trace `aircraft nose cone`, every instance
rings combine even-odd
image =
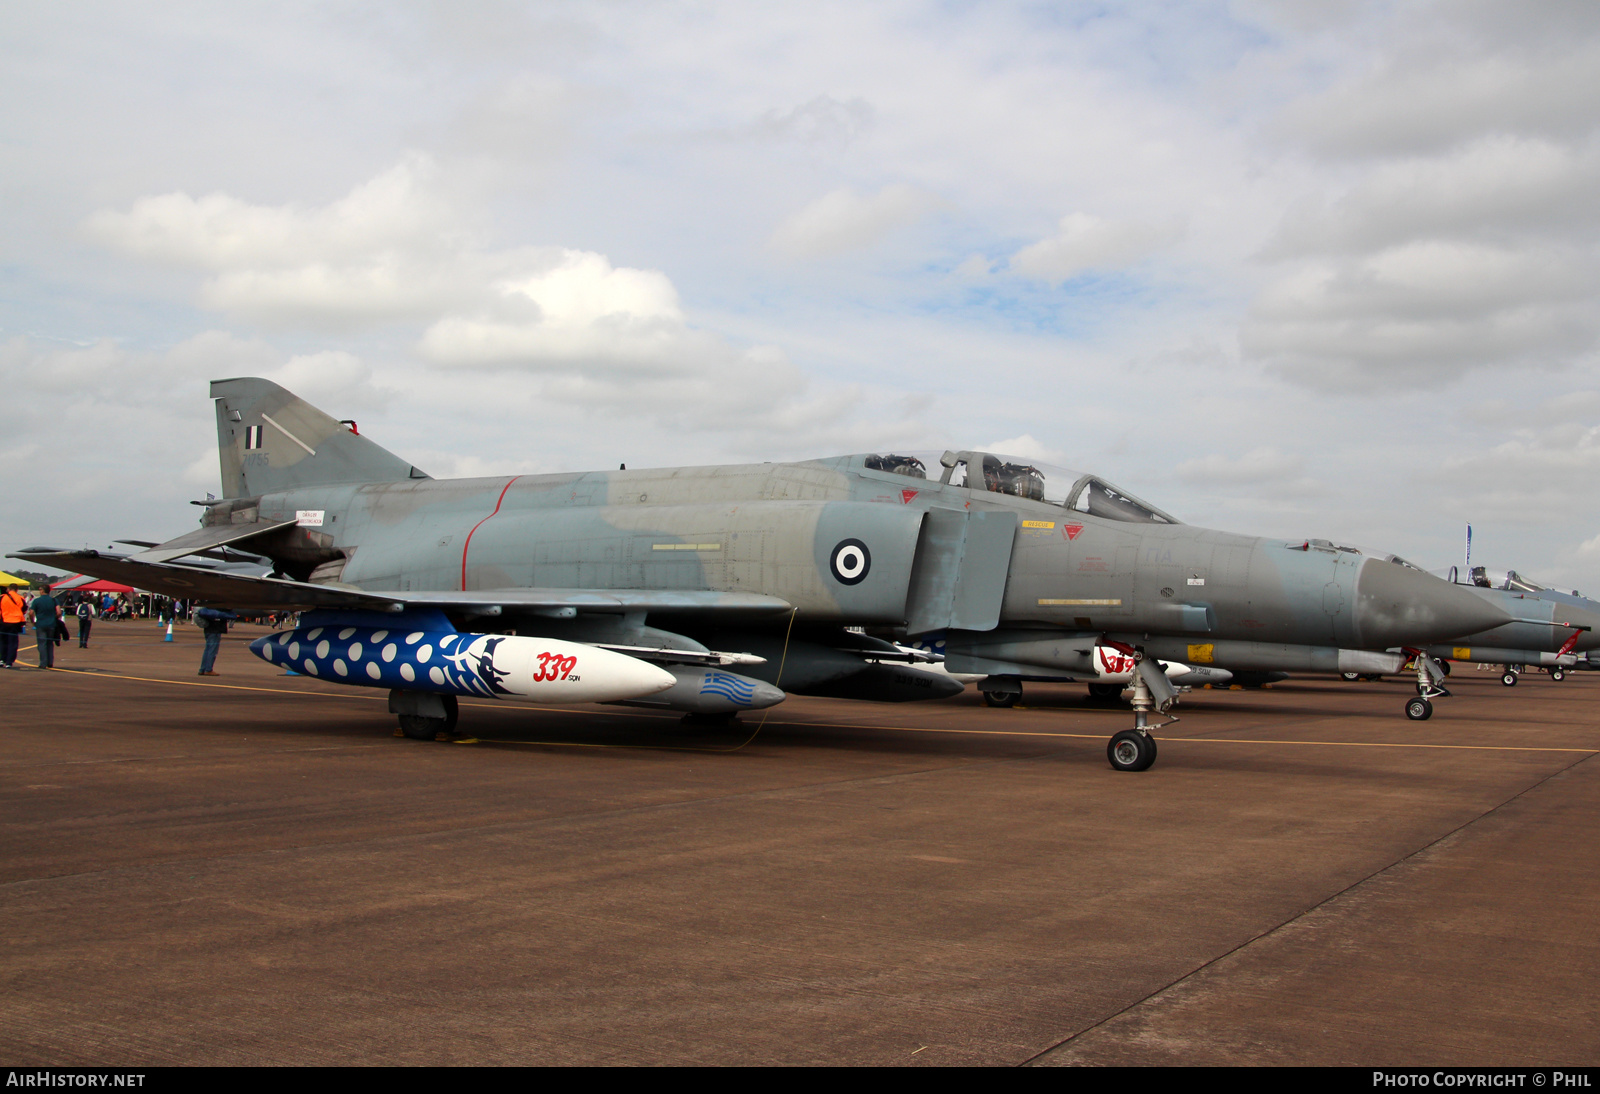
[[[1370,649],[1397,646],[1423,646],[1495,628],[1509,622],[1512,617],[1501,608],[1482,599],[1466,588],[1399,564],[1377,559],[1365,560],[1357,584],[1356,630],[1360,647]]]

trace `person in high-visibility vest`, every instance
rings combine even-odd
[[[19,592],[19,586],[13,583],[4,594],[0,594],[0,663],[6,670],[14,668],[26,616],[26,603]]]

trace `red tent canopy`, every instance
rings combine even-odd
[[[65,579],[50,586],[51,591],[65,591],[122,594],[136,592],[132,587],[102,579],[92,579],[80,574]]]

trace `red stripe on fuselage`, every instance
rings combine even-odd
[[[491,513],[478,522],[468,534],[463,546],[461,574],[461,591],[466,591],[467,567],[467,556],[472,537],[481,526],[499,512],[505,496],[510,487],[521,475],[511,478],[502,490],[494,509]]]

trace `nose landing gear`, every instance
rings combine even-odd
[[[1134,728],[1116,733],[1107,745],[1107,757],[1111,766],[1118,771],[1144,771],[1154,763],[1157,755],[1157,745],[1149,724],[1149,715],[1153,712],[1166,713],[1179,697],[1164,673],[1154,662],[1146,661],[1142,651],[1120,645],[1115,647],[1132,656],[1135,662],[1132,678],[1132,705],[1135,717]],[[1178,721],[1175,716],[1159,725],[1168,725]]]
[[[1408,719],[1421,721],[1431,718],[1433,711],[1432,700],[1451,696],[1450,692],[1444,687],[1443,681],[1449,672],[1422,650],[1410,650],[1416,673],[1418,697],[1406,702],[1405,713]]]

